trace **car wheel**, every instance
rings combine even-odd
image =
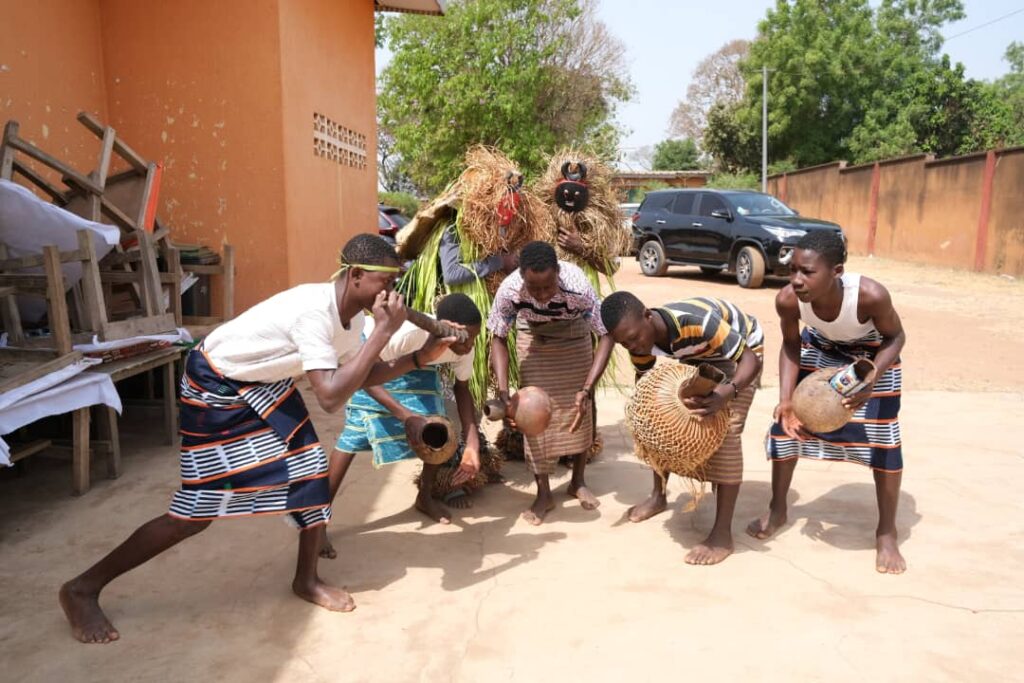
[[[722,272],[722,269],[714,267],[702,266],[699,270],[705,275],[711,276],[716,275]]]
[[[737,256],[735,269],[737,282],[742,288],[758,288],[763,284],[766,266],[764,257],[756,247],[748,246],[742,248]]]
[[[667,271],[668,266],[663,248],[661,244],[655,240],[650,240],[642,245],[638,255],[638,259],[640,263],[642,272],[647,276],[652,277],[659,277],[664,275]]]

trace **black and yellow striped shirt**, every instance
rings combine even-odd
[[[727,301],[705,297],[695,297],[651,310],[662,317],[669,331],[670,348],[666,349],[655,346],[652,350],[654,355],[630,356],[637,373],[642,374],[653,367],[657,355],[674,357],[682,361],[698,360],[703,362],[726,361],[737,362],[745,349],[759,350],[763,343],[763,332],[756,319],[744,313]]]

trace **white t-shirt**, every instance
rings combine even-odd
[[[380,354],[381,361],[390,361],[420,349],[426,342],[431,334],[407,321],[400,328],[390,339]],[[449,348],[437,359],[429,364],[433,365],[452,364],[456,379],[460,381],[468,381],[473,373],[473,365],[474,353],[470,352],[464,355],[458,355]],[[375,322],[372,317],[367,316],[364,330],[367,337],[373,332]]]
[[[337,307],[334,282],[299,285],[271,297],[217,328],[203,342],[204,349],[216,369],[230,378],[245,381],[274,382],[300,375],[309,370],[322,369],[333,370],[354,357],[362,344],[361,337],[365,315],[361,312],[352,318],[347,329],[342,326]]]

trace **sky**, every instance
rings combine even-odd
[[[668,136],[668,123],[672,110],[684,96],[693,70],[701,60],[731,40],[739,38],[754,39],[758,22],[775,2],[770,0],[598,0],[598,17],[626,45],[626,62],[636,93],[630,102],[620,106],[616,118],[625,131],[620,150],[627,156],[639,148],[656,144]],[[1002,58],[1007,46],[1014,40],[1024,41],[1024,11],[975,30],[971,29],[1015,11],[1024,9],[1024,0],[963,0],[966,18],[945,28],[944,33],[949,38],[943,49],[952,59],[963,63],[968,77],[990,80],[1005,74],[1009,66]],[[387,50],[377,49],[377,72],[385,67],[390,56]],[[881,0],[871,0],[876,7]]]
[[[712,2],[691,0],[599,0],[598,16],[626,46],[626,60],[637,93],[631,102],[621,106],[617,119],[629,131],[622,141],[623,151],[657,143],[666,138],[670,113],[685,94],[693,70],[701,60],[731,40],[738,38],[754,39],[758,24],[775,0],[717,0]],[[1024,41],[1024,11],[1013,16],[948,41],[943,48],[953,61],[963,62],[968,77],[989,80],[1005,74],[1009,66],[1002,58],[1007,46],[1014,40]],[[952,36],[1011,12],[1024,9],[1024,0],[964,0],[966,19],[946,26],[943,35]]]

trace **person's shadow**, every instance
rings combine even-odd
[[[841,549],[856,550],[873,549],[875,545],[874,534],[879,519],[874,484],[865,482],[840,484],[822,495],[802,505],[790,504],[787,527],[782,528],[783,534],[789,526],[797,526],[802,534]],[[915,497],[905,490],[901,490],[896,519],[898,534],[901,542],[909,539],[912,529],[923,517],[917,512]]]
[[[874,534],[878,517],[874,484],[865,482],[840,484],[824,494],[801,504],[799,491],[793,487],[788,494],[788,521],[775,535],[785,534],[795,527],[804,535],[841,549],[854,550],[874,549]],[[715,518],[715,498],[710,484],[705,484],[702,494],[698,483],[689,491],[686,483],[680,491],[680,479],[672,476],[667,510],[659,515],[665,528],[675,542],[688,549],[700,543],[707,537]],[[767,482],[745,482],[741,488],[733,519],[732,528],[736,554],[750,550],[761,552],[768,550],[771,539],[753,539],[745,533],[746,526],[766,512],[772,486]],[[897,529],[901,543],[910,537],[912,529],[923,517],[917,512],[915,496],[902,489],[897,514]],[[617,496],[622,502],[632,505],[641,503],[648,494],[637,491],[630,496]],[[629,524],[627,513],[616,525]],[[638,523],[653,523],[655,518]]]
[[[537,531],[520,521],[520,514],[533,501],[533,493],[506,485],[489,485],[474,494],[474,508],[453,511],[451,528],[448,533],[426,534],[420,530],[436,525],[413,507],[383,518],[353,526],[337,525],[328,532],[339,557],[332,561],[321,561],[320,566],[325,578],[336,574],[342,576],[348,589],[354,593],[379,590],[405,577],[410,567],[437,568],[443,571],[441,585],[444,590],[455,591],[489,579],[498,574],[536,559],[542,546],[565,539],[566,533]],[[558,514],[559,521],[583,522],[590,518],[592,513],[561,503],[551,514]],[[485,560],[491,554],[505,556],[501,562],[492,565]],[[414,529],[396,530],[392,527],[417,523]],[[512,532],[516,524],[523,524],[522,531]]]

